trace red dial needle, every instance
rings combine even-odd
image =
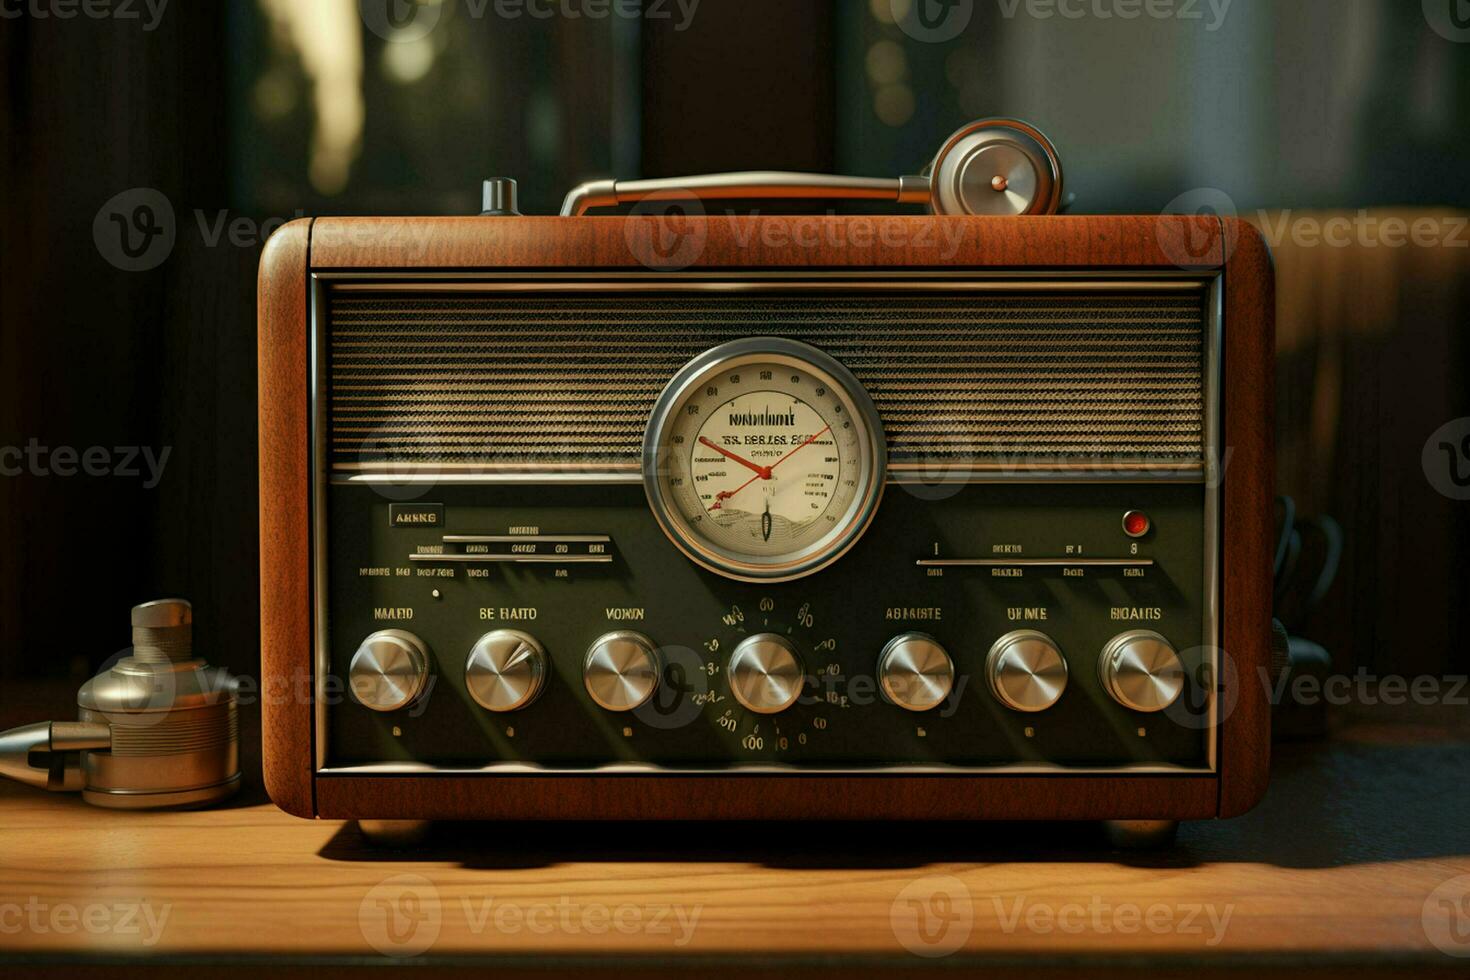
[[[772,478],[772,470],[800,450],[814,442],[830,430],[830,424],[792,449],[769,467],[758,467],[749,463],[711,443],[702,436],[698,441],[721,453],[756,470],[757,474],[732,491],[720,491],[716,495],[714,504],[709,508],[711,512],[722,508],[723,502],[737,494],[757,480]]]
[[[762,466],[752,462],[714,443],[706,437],[700,436],[698,441],[709,448],[755,472],[760,479],[770,479],[770,467]]]

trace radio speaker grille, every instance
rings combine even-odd
[[[872,395],[885,425],[891,463],[1033,466],[1091,460],[1105,467],[1131,461],[1196,463],[1204,457],[1206,308],[1203,291],[1081,291],[826,293],[659,292],[553,293],[333,290],[326,293],[328,457],[334,470],[397,470],[405,463],[452,468],[483,466],[624,466],[638,462],[645,423],[657,394],[684,363],[711,346],[740,337],[767,335],[795,338],[821,348],[851,369]]]

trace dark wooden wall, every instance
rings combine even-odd
[[[703,4],[686,30],[677,32],[670,21],[649,21],[643,33],[643,173],[648,176],[670,176],[729,170],[777,169],[831,172],[835,161],[836,91],[833,0],[743,0],[739,3]]]
[[[1470,504],[1440,494],[1425,472],[1422,450],[1432,434],[1450,420],[1470,416],[1470,387],[1464,383],[1470,356],[1470,246],[1432,245],[1329,247],[1297,244],[1289,234],[1275,246],[1278,281],[1277,482],[1279,491],[1293,495],[1303,516],[1332,514],[1345,530],[1344,550],[1338,582],[1312,613],[1292,616],[1293,626],[1331,651],[1341,669],[1365,668],[1379,674],[1470,673],[1470,648],[1462,641],[1470,596]],[[1425,221],[1451,230],[1470,217],[1463,212],[1422,209],[1383,209],[1372,212],[1374,220]],[[1301,212],[1291,218],[1302,223],[1356,218],[1356,212]],[[1314,570],[1318,560],[1309,542],[1302,570]],[[1292,614],[1301,606],[1288,602],[1283,612]]]
[[[0,27],[0,50],[8,77],[0,140],[0,259],[5,285],[0,291],[0,445],[25,445],[31,438],[48,447],[172,447],[159,485],[149,490],[138,477],[75,475],[0,477],[0,676],[84,671],[130,643],[128,609],[135,602],[169,594],[184,594],[198,605],[203,646],[211,658],[247,667],[255,650],[255,552],[253,250],[204,244],[192,211],[228,208],[225,4],[171,4],[153,32],[137,21],[20,17]],[[173,203],[178,240],[169,258],[153,271],[129,273],[108,264],[93,240],[93,219],[112,195],[136,187],[155,188]]]

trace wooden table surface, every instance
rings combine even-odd
[[[304,976],[411,961],[429,974],[523,969],[547,974],[689,972],[758,976],[818,972],[906,974],[921,966],[970,968],[994,976],[1110,975],[1198,976],[1202,973],[1470,975],[1470,730],[1463,707],[1411,718],[1385,713],[1355,718],[1329,742],[1278,747],[1271,791],[1257,811],[1235,821],[1186,825],[1175,847],[1153,855],[1112,851],[1093,825],[874,824],[504,824],[443,828],[414,853],[370,850],[353,825],[288,817],[263,799],[247,723],[247,787],[233,805],[212,811],[140,814],[99,810],[70,797],[0,783],[0,960],[34,973],[76,977],[119,967],[223,975],[281,966]],[[8,725],[66,707],[44,697],[8,698],[0,713]]]

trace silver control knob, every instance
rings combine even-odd
[[[800,696],[805,680],[804,670],[795,648],[789,640],[777,634],[763,633],[747,637],[736,646],[729,659],[727,671],[732,692],[737,701],[749,710],[762,714],[775,714],[791,706]]]
[[[1165,637],[1152,631],[1140,630],[1123,633],[1113,638],[1104,648],[1099,663],[1099,674],[1102,685],[1111,697],[1125,708],[1140,712],[1157,712],[1168,708],[1182,694],[1185,678],[1184,668],[1174,648]]]
[[[614,631],[599,637],[589,648],[584,663],[584,683],[589,694],[598,705],[609,711],[630,711],[645,703],[657,688],[661,666],[659,655],[651,639],[635,631]]]
[[[886,700],[906,710],[918,712],[927,711],[939,705],[949,696],[954,684],[954,665],[946,650],[932,637],[922,633],[912,632],[898,635],[889,641],[880,653],[878,667],[881,690]]]
[[[406,708],[422,694],[427,684],[429,665],[428,649],[418,637],[406,631],[392,629],[375,632],[364,639],[352,658],[349,667],[350,692],[359,704],[376,711],[387,712]]]
[[[1067,664],[1055,642],[1044,634],[1033,630],[1021,630],[1004,635],[991,647],[986,660],[986,671],[990,687],[995,697],[1010,709],[1023,712],[1041,712],[1051,707],[1060,699],[1067,685],[1068,675]]]
[[[465,666],[466,686],[471,696],[481,707],[494,712],[508,712],[526,707],[538,697],[545,685],[548,669],[548,660],[544,648],[534,636],[518,630],[500,629],[485,633],[473,646]]]

